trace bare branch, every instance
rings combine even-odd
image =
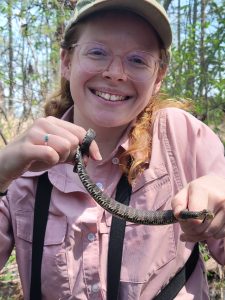
[[[1,129],[0,130],[0,135],[5,145],[9,144],[8,143]]]

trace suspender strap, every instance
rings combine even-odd
[[[184,266],[170,281],[161,291],[154,299],[155,300],[170,300],[174,299],[179,292],[185,284],[191,275],[195,268],[197,264],[199,256],[199,250],[198,243],[196,243],[194,248],[190,256]]]
[[[125,228],[126,222],[113,216],[111,226],[109,243],[108,256],[107,283],[107,300],[117,300],[119,291],[120,275],[123,247],[123,243],[125,232]],[[190,256],[187,261],[183,267],[170,281],[161,291],[153,300],[173,300],[188,280],[195,268],[197,264],[199,257],[199,251],[198,244],[196,244]],[[125,176],[122,176],[117,186],[116,196],[116,200],[126,205],[129,205],[131,192],[132,190]]]
[[[30,300],[41,300],[41,270],[44,240],[48,217],[49,206],[51,197],[52,185],[48,178],[48,174],[45,173],[39,177],[37,187],[34,211],[33,232],[32,257],[30,295]],[[120,279],[120,273],[121,265],[126,221],[117,218],[113,216],[112,221],[110,234],[108,255],[107,284],[107,300],[117,300],[118,296]],[[199,251],[198,244],[196,244],[189,258],[184,266],[161,291],[153,300],[170,300],[174,299],[191,275],[195,268],[199,257]],[[123,175],[120,180],[117,186],[116,196],[116,200],[126,205],[129,205],[131,192],[131,187],[128,182],[127,177]]]
[[[31,275],[30,296],[30,300],[41,300],[41,270],[43,250],[45,233],[46,228],[47,224],[48,215],[50,200],[51,196],[52,186],[48,178],[48,173],[45,173],[39,177],[37,187],[35,203],[34,211],[33,232],[32,256]]]
[[[120,273],[122,257],[123,247],[123,242],[124,238],[126,221],[120,219],[113,216],[112,218],[112,222],[111,226],[109,244],[108,255],[107,278],[107,300],[118,300],[118,295],[120,279]],[[126,205],[129,205],[130,198],[131,192],[131,187],[125,175],[123,175],[120,180],[117,186],[116,196],[116,200]]]

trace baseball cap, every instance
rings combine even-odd
[[[166,12],[162,5],[161,5],[155,0],[78,0],[76,4],[75,9],[74,15],[69,21],[67,27],[66,25],[65,33],[73,26],[79,21],[83,18],[90,15],[95,12],[113,9],[122,9],[130,11],[135,13],[145,19],[155,30],[159,36],[162,42],[167,55],[167,59],[170,59],[170,49],[172,42],[172,32],[169,20]]]

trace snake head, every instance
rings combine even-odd
[[[213,219],[214,217],[214,213],[206,209],[205,209],[201,211],[190,211],[186,209],[186,210],[181,211],[179,217],[182,220],[192,219],[196,219],[203,220],[203,222],[207,220]]]
[[[200,219],[204,220],[202,221],[205,222],[207,220],[212,220],[214,217],[215,216],[213,212],[206,209],[202,210],[200,213],[201,215]]]

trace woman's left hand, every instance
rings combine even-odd
[[[191,182],[176,195],[172,201],[172,208],[175,215],[179,220],[183,233],[181,236],[181,240],[184,241],[196,242],[206,240],[212,237],[216,239],[225,238],[225,179],[214,175],[208,175],[199,178]],[[202,220],[193,219],[185,220],[180,220],[179,217],[180,212],[186,209],[193,211],[200,211],[206,209],[214,213],[214,219],[207,219],[203,222]]]

